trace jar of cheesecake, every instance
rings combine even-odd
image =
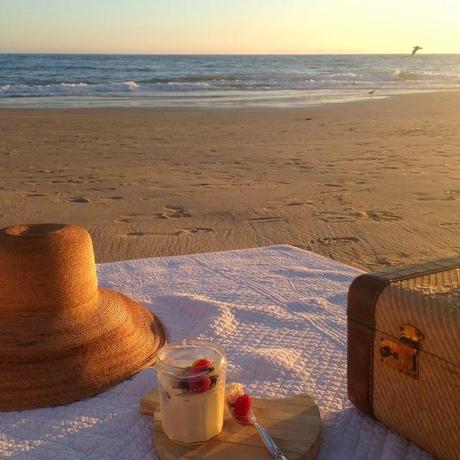
[[[186,339],[182,341],[169,343],[158,352],[157,371],[159,389],[162,426],[164,433],[173,441],[187,444],[202,443],[216,436],[221,432],[223,425],[225,401],[225,381],[227,361],[223,348],[212,342],[193,339]]]

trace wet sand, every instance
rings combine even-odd
[[[390,99],[371,98],[367,101],[300,109],[227,110],[93,109],[0,109],[0,226],[36,222],[69,222],[85,226],[92,233],[98,262],[144,257],[184,254],[261,246],[281,243],[295,245],[358,267],[371,270],[393,265],[458,254],[460,249],[460,92],[445,92],[397,96]]]

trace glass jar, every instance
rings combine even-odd
[[[186,339],[182,341],[169,343],[158,352],[157,370],[163,431],[173,441],[189,444],[205,442],[222,432],[225,402],[225,381],[227,361],[223,348],[213,342],[191,339]]]

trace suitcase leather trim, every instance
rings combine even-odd
[[[347,344],[348,350],[348,356],[353,356],[353,360],[347,359],[347,377],[348,397],[353,404],[368,415],[373,416],[373,368],[375,321],[375,310],[378,299],[384,288],[391,283],[419,276],[433,274],[447,269],[460,268],[460,257],[453,257],[430,262],[403,266],[400,270],[393,268],[388,272],[373,273],[360,275],[352,283],[348,292],[347,314],[348,336]]]

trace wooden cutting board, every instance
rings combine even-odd
[[[153,415],[153,435],[156,450],[161,460],[186,459],[225,460],[268,460],[272,458],[265,448],[255,428],[251,426],[239,424],[227,413],[225,418],[223,431],[216,437],[209,441],[200,445],[188,446],[172,442],[163,432],[161,422],[158,391],[156,390],[142,397],[140,404],[141,413],[148,415]],[[289,460],[307,460],[314,459],[319,449],[320,439],[320,427],[321,423],[319,409],[311,397],[305,394],[286,398],[273,399],[253,398],[253,406],[259,422],[263,425],[270,434]]]

